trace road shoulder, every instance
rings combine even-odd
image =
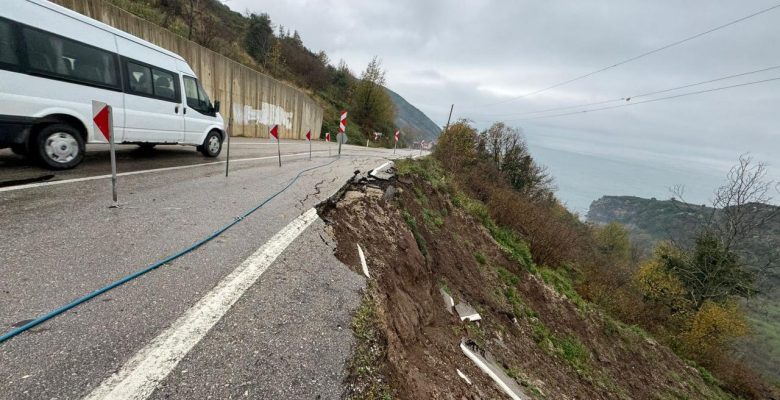
[[[352,313],[359,305],[364,279],[337,260],[334,255],[335,242],[324,223],[318,219],[291,244],[260,279],[244,295],[208,334],[157,387],[151,399],[176,398],[339,398],[343,390],[343,382],[346,375],[345,364],[354,342],[349,326]]]

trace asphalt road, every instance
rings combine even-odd
[[[83,165],[71,171],[53,173],[29,164],[6,150],[0,151],[0,328],[3,332],[192,245],[280,190],[301,171],[310,168],[286,191],[206,245],[0,345],[0,399],[65,399],[86,397],[169,329],[269,240],[321,200],[335,192],[357,170],[367,171],[393,157],[392,150],[345,146],[341,159],[329,157],[327,144],[315,142],[313,158],[309,160],[307,142],[282,142],[282,168],[277,165],[275,145],[267,140],[242,140],[231,143],[230,177],[225,177],[224,153],[217,160],[205,158],[191,148],[166,145],[147,153],[126,145],[119,150],[119,172],[140,172],[119,177],[120,208],[111,208],[110,179],[94,177],[109,173],[108,152],[102,147],[91,148]],[[161,380],[152,382],[150,398],[336,398],[340,394],[344,363],[353,340],[349,329],[350,312],[357,306],[363,280],[332,257],[332,239],[317,219],[292,241],[236,302]],[[408,156],[411,152],[399,149],[397,156]],[[178,169],[148,170],[182,166],[192,166]]]

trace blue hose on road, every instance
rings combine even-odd
[[[264,200],[256,206],[237,217],[230,223],[221,228],[205,238],[198,241],[187,248],[179,252],[169,256],[134,273],[116,281],[106,286],[81,297],[71,302],[10,331],[7,332],[0,336],[0,344],[30,329],[86,302],[100,295],[126,283],[182,256],[193,251],[217,237],[259,209],[291,187],[304,173],[333,164],[339,159],[335,159],[327,163],[302,170],[281,189]]]

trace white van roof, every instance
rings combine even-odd
[[[187,64],[185,59],[179,55],[140,38],[91,18],[69,9],[45,0],[25,0],[27,1],[49,9],[69,17],[91,25],[95,27],[113,34],[117,35],[141,45],[175,58]]]

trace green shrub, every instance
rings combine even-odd
[[[442,227],[444,223],[443,216],[438,212],[430,209],[424,208],[423,211],[423,219],[428,227],[437,229]]]

